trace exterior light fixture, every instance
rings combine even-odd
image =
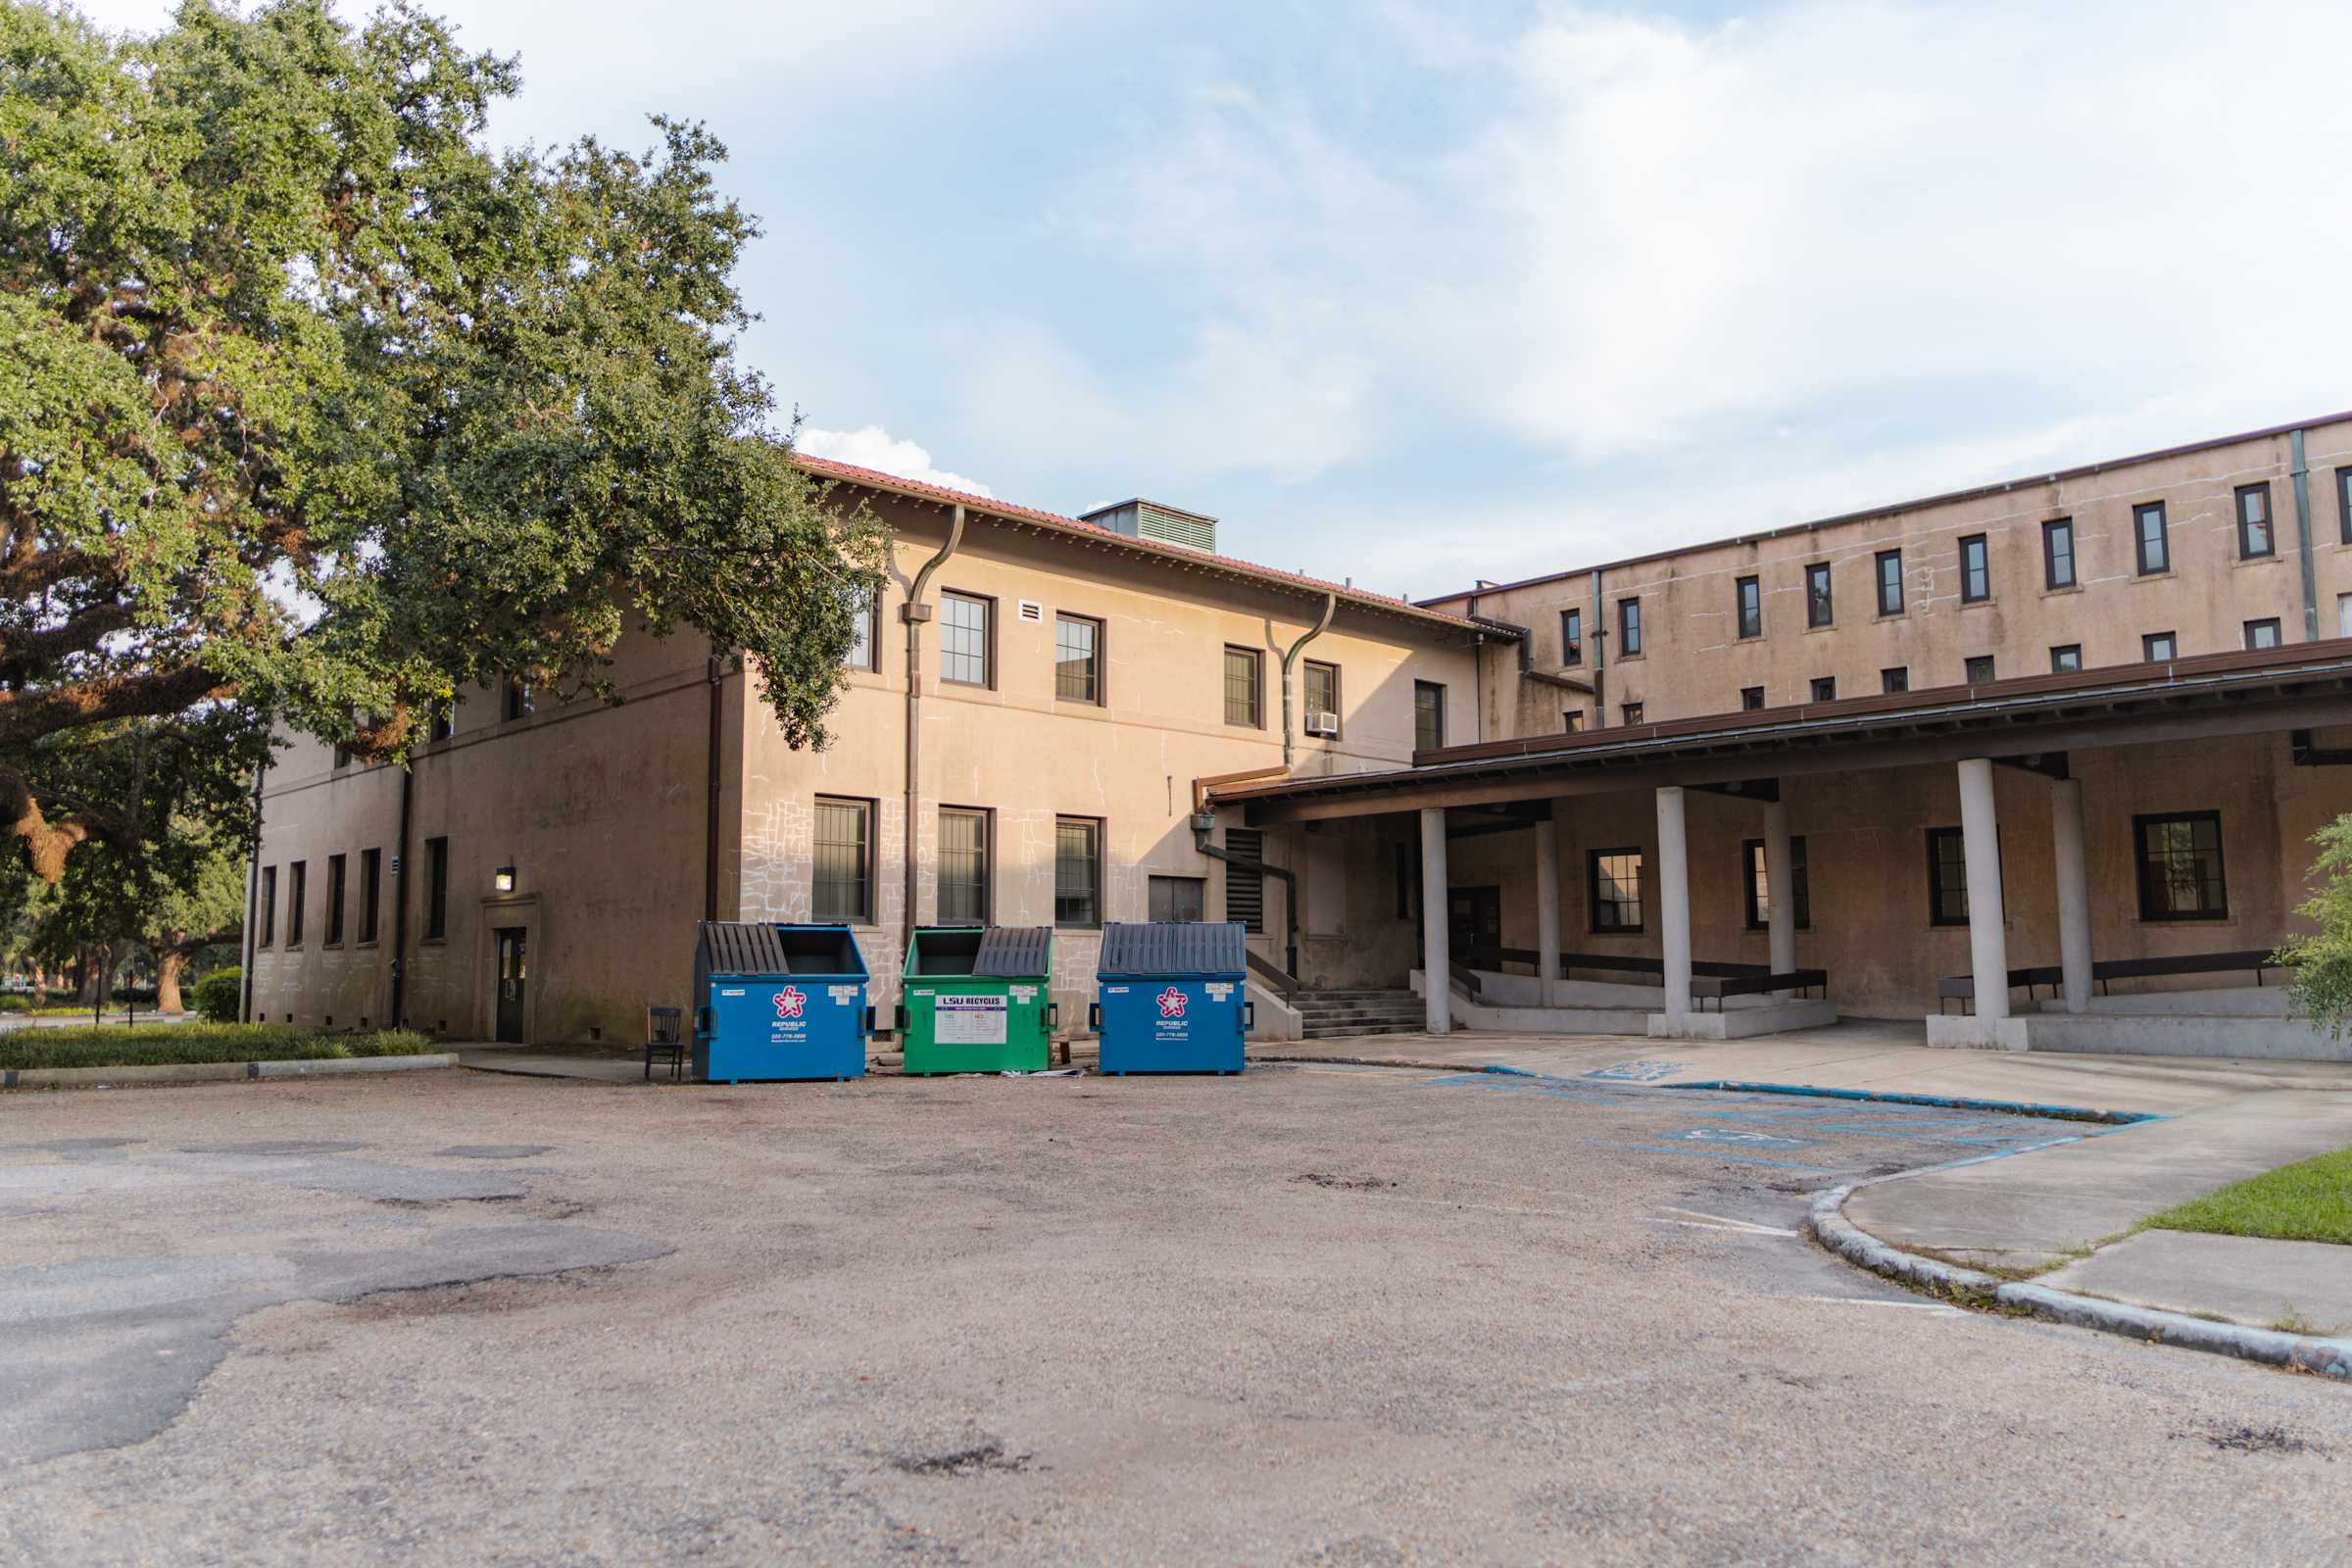
[[[510,863],[496,868],[493,875],[494,892],[505,894],[514,892],[516,884],[516,870],[514,864]]]

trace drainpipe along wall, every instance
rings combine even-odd
[[[2318,640],[2320,635],[2313,536],[2311,525],[2308,469],[2305,449],[2305,431],[2297,429],[2290,433],[2290,461],[2292,497],[2298,531],[2298,549],[2305,641]]]
[[[905,729],[904,879],[902,923],[903,941],[910,942],[917,919],[917,833],[920,783],[922,665],[921,626],[933,617],[933,609],[923,598],[935,573],[959,548],[966,521],[965,508],[957,504],[953,510],[950,531],[944,546],[919,568],[900,612],[906,627],[906,692]]]
[[[1326,593],[1320,616],[1312,627],[1292,643],[1282,657],[1281,669],[1282,692],[1283,762],[1286,771],[1293,767],[1295,753],[1293,695],[1293,676],[1295,662],[1304,646],[1327,630],[1336,612],[1336,595]]]

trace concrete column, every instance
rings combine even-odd
[[[1769,898],[1768,918],[1769,962],[1774,973],[1788,973],[1796,966],[1792,855],[1786,804],[1776,800],[1764,805],[1764,857]],[[1774,994],[1785,999],[1794,994],[1784,989]]]
[[[1559,871],[1556,822],[1546,817],[1535,826],[1536,856],[1535,875],[1538,908],[1538,968],[1543,1005],[1555,1005],[1561,947]]]
[[[1984,759],[1968,759],[1957,763],[1962,814],[1976,1015],[1983,1020],[2006,1019],[2009,1015],[2006,950],[1992,762]]]
[[[1421,838],[1423,952],[1426,1030],[1441,1035],[1450,1032],[1450,995],[1449,904],[1446,858],[1446,813],[1443,808],[1427,808],[1419,810]]]
[[[2092,952],[2083,831],[2083,801],[2082,780],[2070,777],[2055,782],[2052,798],[2052,821],[2063,991],[2066,1011],[2073,1013],[2085,1012],[2092,990]]]
[[[1659,844],[1658,860],[1659,909],[1664,974],[1664,1009],[1669,1025],[1678,1032],[1687,1028],[1690,1004],[1691,956],[1684,791],[1680,786],[1663,786],[1655,790]]]

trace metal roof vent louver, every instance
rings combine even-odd
[[[1218,519],[1137,498],[1081,514],[1081,518],[1114,532],[1209,553],[1216,552]]]

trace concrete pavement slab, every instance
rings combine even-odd
[[[2132,1235],[2040,1279],[2046,1286],[2166,1310],[2223,1316],[2237,1322],[2305,1333],[2337,1334],[2352,1332],[2352,1248],[2328,1243],[2296,1242],[2170,1231],[2148,1231]]]

